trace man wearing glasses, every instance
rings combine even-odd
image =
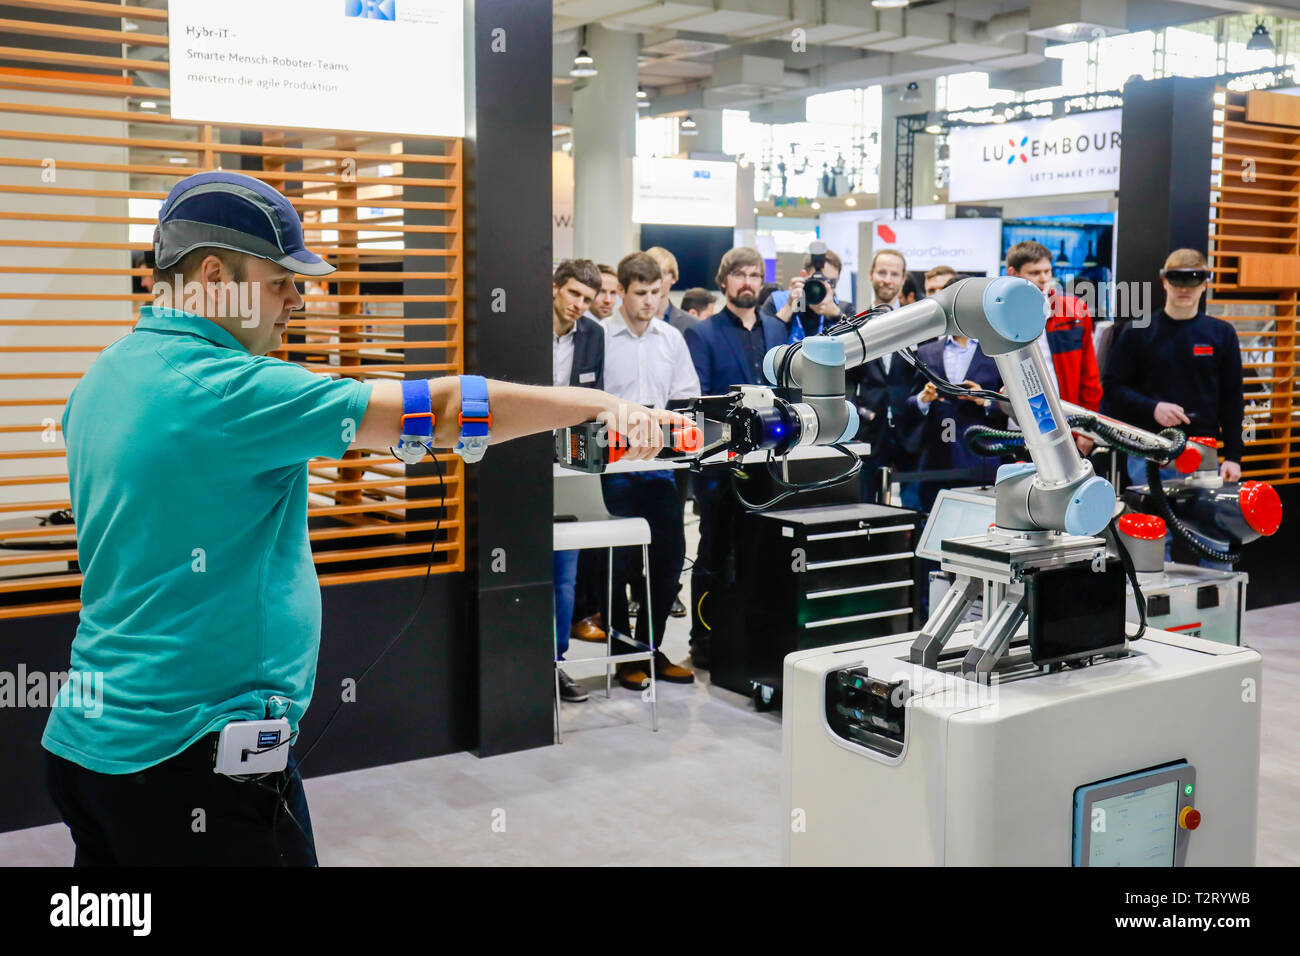
[[[831,294],[817,304],[808,304],[801,312],[796,308],[803,299],[803,286],[812,269],[812,255],[806,253],[801,272],[790,281],[788,290],[774,292],[765,302],[759,313],[779,319],[788,329],[787,341],[792,343],[811,335],[819,334],[842,319],[855,313],[853,303],[836,298],[836,286],[842,270],[842,261],[834,251],[827,250],[825,263],[822,272]]]
[[[1147,323],[1129,322],[1118,335],[1109,355],[1103,380],[1103,412],[1150,431],[1177,426],[1189,436],[1210,436],[1222,440],[1223,459],[1219,470],[1225,481],[1240,481],[1243,446],[1243,368],[1236,331],[1230,323],[1207,315],[1200,304],[1211,274],[1203,254],[1193,249],[1179,249],[1170,254],[1160,275],[1166,295],[1166,306]],[[1130,477],[1135,483],[1146,484],[1145,461],[1130,458]]]
[[[1108,355],[1103,378],[1102,412],[1147,430],[1176,427],[1189,436],[1206,436],[1221,440],[1223,459],[1219,470],[1224,482],[1240,482],[1244,437],[1243,365],[1236,330],[1229,322],[1207,315],[1201,304],[1211,273],[1204,256],[1198,250],[1183,248],[1170,253],[1160,274],[1166,297],[1165,307],[1147,322],[1130,321],[1121,329]],[[1127,468],[1132,484],[1147,484],[1146,461],[1130,455]],[[1232,565],[1201,558],[1201,566],[1230,570]],[[1177,477],[1178,471],[1169,464],[1160,470],[1163,480]],[[1166,560],[1171,560],[1170,539],[1167,535]]]
[[[757,296],[765,280],[764,261],[755,248],[740,247],[728,251],[722,258],[716,278],[726,304],[719,311],[686,330],[685,337],[705,396],[723,394],[737,384],[763,384],[762,363],[767,351],[788,341],[788,329],[775,317],[757,313]],[[736,504],[727,491],[726,465],[707,467],[694,477],[695,509],[700,518],[700,540],[691,580],[691,655],[696,667],[708,667],[708,630],[701,622],[701,600],[712,585],[714,571],[721,567],[731,540],[730,527]]]

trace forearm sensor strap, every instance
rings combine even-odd
[[[398,444],[394,450],[398,458],[408,464],[415,464],[422,460],[428,452],[426,446],[432,443],[434,431],[434,416],[432,412],[428,379],[410,379],[402,381],[403,413],[401,421],[401,433]]]
[[[491,423],[487,382],[484,377],[475,375],[460,375],[461,407],[459,420],[461,428],[460,441],[454,450],[468,463],[477,462],[482,458],[488,445]]]

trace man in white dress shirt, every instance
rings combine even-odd
[[[637,252],[624,257],[617,266],[621,305],[603,324],[605,332],[605,389],[622,398],[637,396],[649,407],[665,408],[669,400],[699,396],[700,383],[683,335],[661,316],[663,278],[660,266],[650,255]],[[606,507],[614,515],[645,518],[651,529],[647,586],[653,621],[648,618],[644,601],[638,609],[635,635],[640,643],[648,643],[651,626],[656,649],[661,642],[682,569],[685,550],[682,505],[671,470],[606,474],[602,478]],[[618,549],[615,560],[615,603],[610,624],[625,635],[630,631],[624,589],[633,572],[632,549]],[[655,677],[675,683],[692,683],[695,677],[690,670],[673,663],[658,649],[655,656]],[[645,662],[626,662],[618,667],[619,682],[628,689],[640,690],[649,684],[649,672]]]
[[[589,260],[569,259],[561,262],[553,275],[553,385],[585,387],[603,390],[604,332],[599,323],[583,314],[594,305],[602,278],[596,265]],[[585,575],[580,572],[581,551],[571,550],[553,552],[554,595],[556,618],[556,657],[563,660],[567,652],[576,607],[584,618],[598,609],[595,596],[596,565],[589,559]],[[562,700],[580,703],[588,699],[587,691],[560,668],[558,672]]]

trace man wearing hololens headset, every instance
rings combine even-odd
[[[1166,306],[1147,323],[1131,321],[1121,330],[1108,356],[1103,377],[1103,412],[1148,430],[1177,427],[1189,436],[1212,436],[1222,441],[1221,476],[1227,481],[1240,481],[1243,446],[1243,370],[1237,334],[1228,322],[1207,315],[1200,306],[1211,272],[1203,255],[1194,249],[1177,249],[1169,255],[1160,275],[1166,295]],[[1130,480],[1140,484],[1147,483],[1145,460],[1129,457]]]
[[[680,415],[643,408],[594,389],[534,387],[465,376],[373,382],[325,377],[265,354],[279,346],[291,313],[303,306],[293,275],[324,276],[335,269],[305,248],[300,221],[289,201],[272,187],[241,173],[205,172],[177,182],[161,208],[154,240],[158,304],[144,307],[133,331],[104,350],[80,380],[67,403],[62,422],[82,573],[82,610],[71,652],[72,670],[102,675],[102,706],[94,713],[53,706],[43,739],[49,789],[76,843],[76,865],[202,864],[315,865],[316,857],[303,789],[291,749],[285,768],[253,780],[224,768],[215,773],[219,731],[239,721],[287,720],[290,741],[313,694],[322,606],[306,525],[309,458],[338,458],[350,448],[396,449],[403,461],[419,460],[428,444],[476,461],[488,444],[599,418],[630,437],[630,459],[652,458],[662,446],[661,422],[686,423]]]

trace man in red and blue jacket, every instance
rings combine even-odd
[[[1052,255],[1046,247],[1034,240],[1014,244],[1006,254],[1007,275],[1022,277],[1038,286],[1048,298],[1052,312],[1039,345],[1045,349],[1045,358],[1049,356],[1061,399],[1095,411],[1100,410],[1102,390],[1093,337],[1093,321],[1085,303],[1076,297],[1059,292],[1053,284]],[[1086,455],[1092,451],[1093,440],[1077,433],[1075,439],[1081,453]]]

